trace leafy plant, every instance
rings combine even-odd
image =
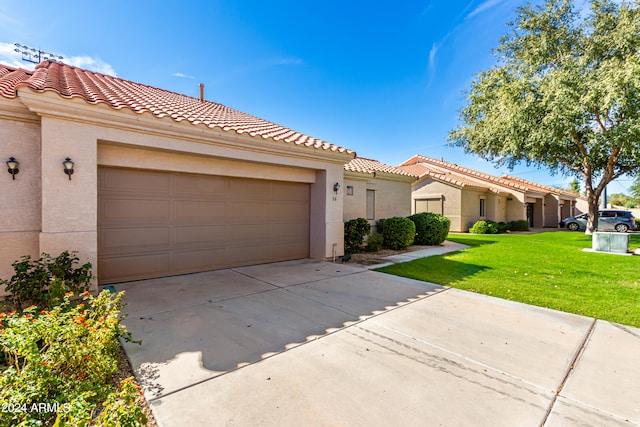
[[[529,224],[527,220],[518,220],[516,221],[512,221],[508,223],[509,227],[509,230],[514,231],[529,231]]]
[[[421,245],[440,245],[445,240],[450,228],[450,220],[447,218],[441,215],[430,213],[419,213],[407,217],[416,225],[416,232],[414,244]]]
[[[383,246],[384,241],[384,237],[382,233],[377,232],[370,235],[367,241],[366,248],[367,252],[375,252],[381,250]]]
[[[496,222],[485,220],[479,220],[469,229],[469,233],[476,234],[496,234],[498,231],[498,227]]]
[[[364,218],[356,218],[346,222],[344,226],[344,233],[345,253],[355,253],[360,250],[365,237],[370,233],[371,227],[368,221]]]
[[[65,425],[117,425],[140,426],[146,424],[146,418],[141,408],[133,403],[140,392],[135,386],[131,387],[132,379],[125,380],[119,390],[110,384],[117,369],[120,338],[131,341],[131,337],[119,320],[123,292],[112,295],[106,290],[94,297],[85,290],[78,304],[70,301],[74,294],[69,292],[63,296],[61,303],[50,310],[41,310],[34,306],[28,307],[22,312],[0,313],[0,406],[13,409],[3,413],[1,425]]]
[[[92,265],[88,263],[78,266],[79,258],[71,255],[68,251],[65,251],[53,259],[49,254],[43,253],[40,259],[34,260],[29,256],[23,256],[20,260],[13,262],[14,275],[8,280],[0,280],[0,285],[4,285],[9,295],[5,297],[5,301],[15,309],[21,310],[28,305],[35,305],[41,308],[50,308],[58,302],[68,292],[79,293],[89,289],[93,277],[92,270]]]
[[[416,227],[413,221],[407,218],[401,217],[393,217],[385,220],[383,229],[384,243],[385,247],[395,250],[401,250],[413,244],[416,233]]]

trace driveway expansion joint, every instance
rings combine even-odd
[[[580,358],[584,352],[594,332],[598,319],[594,318],[591,323],[589,328],[586,333],[584,338],[581,343],[576,352],[563,379],[557,389],[555,393],[544,418],[541,424],[542,427],[545,426],[553,410],[558,399],[561,395],[562,391],[571,375],[575,370]]]

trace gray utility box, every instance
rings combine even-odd
[[[630,235],[626,233],[608,232],[594,232],[592,239],[592,249],[595,251],[617,253],[629,253]]]

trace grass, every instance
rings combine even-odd
[[[584,252],[583,248],[591,247],[591,237],[581,233],[559,232],[547,232],[536,234],[474,235],[450,235],[446,239],[472,246],[468,249],[441,256],[435,256],[377,269],[383,272],[430,282],[515,301],[601,319],[632,326],[640,327],[640,257]],[[640,247],[640,235],[631,235],[631,250]]]

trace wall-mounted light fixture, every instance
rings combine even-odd
[[[19,173],[19,164],[20,164],[12,155],[6,163],[8,168],[8,173],[12,174],[12,179],[15,180],[15,175]]]
[[[337,181],[333,186],[333,191],[337,194],[340,188],[340,185]]]
[[[71,176],[74,172],[74,163],[68,156],[63,163],[64,169],[64,173],[68,175],[69,179],[70,180],[71,180]]]

